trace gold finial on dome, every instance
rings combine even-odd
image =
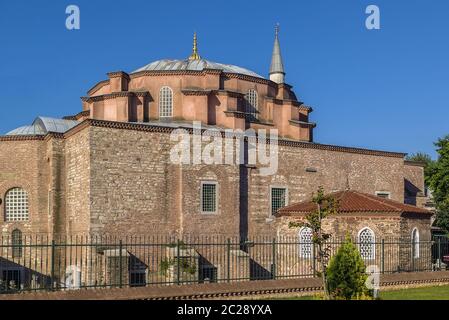
[[[195,31],[193,41],[193,50],[192,54],[189,58],[190,61],[197,60],[201,60],[201,58],[199,54],[198,53],[197,39],[197,35]]]

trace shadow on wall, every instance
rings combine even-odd
[[[407,204],[416,206],[417,204],[417,196],[423,192],[422,190],[421,190],[417,187],[411,182],[407,179],[404,179],[405,199],[405,203]]]
[[[265,268],[261,265],[252,259],[250,259],[250,279],[251,281],[256,280],[270,280],[274,278],[273,276],[273,272],[272,270],[270,271]]]
[[[51,288],[52,283],[50,277],[23,266],[7,259],[0,257],[0,293],[13,293],[18,291],[27,290],[35,290],[46,289]]]

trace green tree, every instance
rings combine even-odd
[[[430,155],[422,152],[417,152],[417,153],[406,156],[406,160],[410,161],[419,162],[424,164],[424,171],[426,184],[428,187],[428,183],[430,178],[432,174],[431,169],[435,162],[433,160]]]
[[[433,161],[430,155],[427,154],[422,152],[417,152],[417,153],[409,155],[406,158],[406,160],[411,161],[423,163],[427,166],[431,164]]]
[[[316,275],[322,278],[325,296],[326,300],[330,297],[328,288],[327,275],[327,267],[329,260],[331,248],[329,244],[326,244],[327,240],[331,237],[331,234],[325,233],[322,227],[322,220],[338,212],[338,201],[334,198],[325,194],[324,190],[321,186],[313,197],[312,201],[316,204],[316,210],[310,213],[305,216],[305,221],[297,223],[292,221],[289,225],[290,228],[299,228],[303,227],[312,229],[312,242],[317,249],[316,258],[321,267],[319,272]]]
[[[348,300],[355,299],[372,296],[370,292],[366,287],[366,283],[368,276],[365,271],[365,264],[356,246],[354,245],[349,236],[347,236],[345,241],[330,261],[327,271],[328,286],[331,297],[335,299],[344,299]]]
[[[426,170],[426,182],[431,190],[436,205],[437,213],[436,225],[449,232],[449,135],[438,140],[435,144],[439,157],[437,161],[431,163]]]

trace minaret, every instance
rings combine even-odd
[[[193,47],[192,54],[189,58],[190,61],[197,60],[201,60],[201,58],[199,54],[198,53],[197,39],[197,35],[195,31],[193,41]]]
[[[279,39],[279,24],[277,24],[275,28],[275,39],[272,57],[272,59],[269,76],[270,74],[270,80],[276,83],[280,84],[284,83],[285,77],[285,73],[281,53]]]

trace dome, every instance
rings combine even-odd
[[[7,133],[6,136],[19,136],[38,135],[45,135],[45,133],[44,129],[39,126],[34,125],[31,125],[27,126],[23,126],[15,129]]]
[[[16,136],[39,135],[45,135],[49,132],[64,133],[78,124],[80,122],[73,120],[58,119],[42,117],[37,117],[32,125],[27,126],[23,126],[13,130],[7,133],[6,136]]]
[[[213,62],[204,59],[190,60],[171,60],[165,59],[153,62],[145,66],[134,71],[133,73],[144,71],[175,71],[184,70],[197,71],[201,71],[205,69],[209,69],[222,70],[223,72],[230,73],[240,74],[260,78],[265,78],[254,72],[244,68],[232,65],[225,64]]]

